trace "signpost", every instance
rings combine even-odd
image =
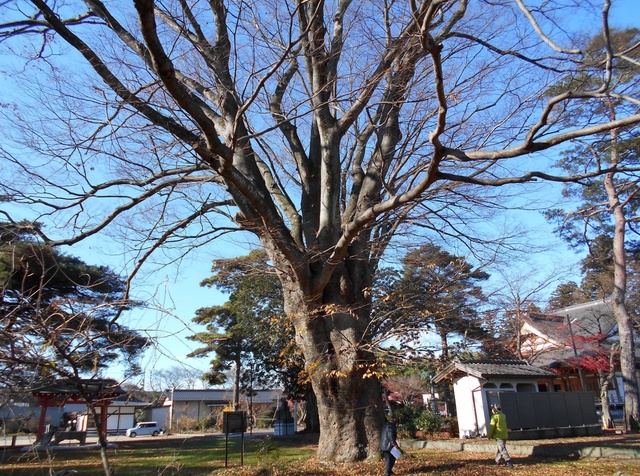
[[[240,432],[241,436],[241,466],[244,466],[244,436],[247,426],[247,421],[245,412],[241,411],[223,411],[223,430],[225,434],[225,467],[228,467],[228,447],[229,433],[235,433]]]

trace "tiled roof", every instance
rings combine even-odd
[[[610,300],[598,300],[544,313],[531,313],[525,317],[524,333],[533,333],[537,335],[565,345],[570,341],[571,332],[576,336],[592,336],[602,334],[608,336],[617,335],[617,325]],[[572,322],[570,331],[568,321]]]
[[[123,395],[125,392],[114,379],[79,379],[73,380],[59,379],[48,384],[31,389],[32,394],[38,396],[73,396],[71,395],[81,396],[80,388],[87,395],[96,398],[114,397],[118,395]]]
[[[556,376],[553,373],[530,365],[525,361],[519,360],[468,359],[456,359],[434,377],[434,382],[438,383],[444,380],[451,378],[457,374],[465,374],[472,375],[478,378],[488,379],[497,377],[520,378],[530,378],[535,379]]]
[[[165,393],[168,401],[172,399],[172,394],[175,402],[182,401],[192,401],[214,403],[227,403],[231,401],[233,397],[233,393],[231,389],[174,389],[172,390],[166,390]],[[253,403],[272,403],[283,396],[283,391],[278,389],[260,389],[254,390],[254,394],[252,398]],[[246,395],[241,393],[242,400],[250,398]]]
[[[116,398],[112,399],[110,406],[123,406],[138,407],[142,407],[151,406],[151,403],[140,400],[134,397],[126,396]]]
[[[521,330],[522,335],[525,339],[522,345],[522,351],[526,358],[538,366],[542,366],[575,358],[572,343],[578,342],[578,353],[588,352],[592,347],[607,349],[616,338],[618,330],[610,299],[585,303],[543,313],[531,313],[527,316]]]

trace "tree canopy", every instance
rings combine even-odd
[[[299,374],[304,371],[301,356],[293,341],[293,325],[281,322],[287,318],[284,312],[281,286],[263,251],[253,251],[248,256],[214,261],[213,267],[214,275],[202,281],[201,286],[214,287],[229,294],[228,301],[221,305],[211,306],[198,309],[192,322],[205,325],[206,330],[195,334],[189,338],[203,345],[190,356],[205,356],[213,354],[210,371],[205,376],[211,384],[225,383],[233,370],[235,388],[248,391],[252,388],[282,386],[291,397],[301,396],[300,383],[306,379]]]
[[[451,349],[457,349],[456,353],[467,350],[488,337],[487,329],[483,326],[482,307],[487,303],[480,284],[489,278],[488,273],[471,265],[463,257],[455,256],[437,245],[426,244],[407,252],[400,260],[403,267],[399,270],[382,270],[378,273],[373,300],[373,314],[376,325],[372,331],[378,340],[394,339],[402,343],[404,349],[413,348],[419,352],[438,353],[443,362],[449,362]],[[430,333],[435,334],[441,344],[430,349],[418,344]]]
[[[0,319],[2,329],[0,333],[0,374],[5,385],[25,389],[49,378],[77,378],[89,375],[97,375],[119,360],[128,372],[140,371],[137,360],[148,341],[136,332],[112,321],[123,305],[124,280],[106,267],[90,265],[75,257],[62,254],[56,249],[35,240],[37,225],[30,223],[0,223]]]
[[[500,207],[500,186],[537,180],[576,181],[603,174],[597,166],[578,173],[554,173],[545,154],[532,155],[594,134],[626,130],[640,123],[637,89],[610,79],[614,61],[634,63],[609,33],[609,0],[599,10],[591,2],[567,3],[553,0],[529,9],[524,1],[442,0],[373,3],[367,0],[225,1],[124,1],[108,5],[98,0],[71,1],[17,0],[3,4],[0,39],[9,56],[11,96],[3,105],[1,161],[13,180],[0,183],[0,194],[52,223],[40,236],[55,243],[72,244],[117,225],[126,226],[126,242],[133,254],[135,275],[154,250],[161,248],[172,256],[239,229],[265,249],[282,285],[285,313],[289,316],[318,400],[321,430],[318,457],[329,462],[376,458],[379,429],[384,417],[375,357],[371,351],[371,290],[377,267],[391,244],[436,234],[470,247],[491,241],[485,222],[484,205]],[[624,104],[616,117],[591,116],[565,121],[574,104],[586,108],[612,97]],[[603,55],[597,62],[574,39],[602,31]],[[600,72],[590,81],[562,81],[577,75],[587,66]]]

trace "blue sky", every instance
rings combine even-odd
[[[178,263],[159,269],[149,267],[134,283],[134,297],[154,303],[146,309],[138,310],[125,317],[124,323],[134,328],[146,329],[149,334],[158,340],[159,347],[146,353],[145,362],[148,369],[162,369],[177,365],[184,365],[204,370],[208,367],[208,359],[186,359],[186,355],[196,347],[185,337],[199,330],[191,325],[191,320],[198,308],[224,302],[225,296],[215,290],[200,287],[198,282],[210,275],[212,260],[248,253],[247,237],[237,236],[224,238],[206,248],[197,249]],[[578,259],[567,247],[553,236],[552,228],[542,217],[539,209],[554,203],[559,194],[560,187],[556,185],[541,185],[541,189],[534,194],[525,196],[520,209],[506,213],[488,227],[514,227],[517,223],[529,229],[532,242],[551,242],[554,248],[546,253],[532,253],[521,263],[513,263],[513,271],[520,267],[524,271],[540,267],[542,274],[552,271],[560,263],[566,270]],[[78,256],[92,264],[107,264],[119,272],[127,268],[117,243],[105,241],[104,237],[90,239],[63,251]],[[640,26],[640,0],[614,0],[614,22],[621,26]],[[8,79],[0,75],[0,89],[7,89]],[[525,202],[532,202],[533,206],[527,207]]]
[[[198,284],[203,278],[209,275],[213,259],[248,252],[248,246],[240,247],[231,242],[214,244],[210,249],[198,250],[177,268],[168,269],[157,289],[165,296],[164,307],[168,308],[174,306],[177,320],[148,310],[141,319],[155,320],[168,337],[160,339],[161,352],[147,355],[147,362],[161,368],[176,365],[179,361],[186,365],[205,370],[209,359],[185,359],[184,356],[194,348],[193,343],[183,338],[193,331],[188,326],[197,309],[203,306],[223,303],[226,297],[215,290],[200,288]],[[527,229],[531,240],[541,243],[546,242],[551,246],[546,253],[532,253],[520,263],[514,263],[510,271],[516,274],[525,274],[536,268],[540,269],[540,279],[547,279],[550,273],[567,273],[557,277],[563,282],[571,279],[579,279],[578,274],[570,271],[576,269],[576,264],[580,258],[561,241],[554,236],[552,226],[546,222],[539,209],[556,204],[560,194],[560,186],[556,184],[542,184],[539,192],[523,195],[522,202],[529,203],[528,207],[520,203],[523,208],[531,208],[531,210],[518,209],[507,213],[491,226],[500,226],[511,227],[519,225]],[[640,0],[613,0],[612,17],[615,23],[622,27],[640,27]]]

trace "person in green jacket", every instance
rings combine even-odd
[[[492,416],[490,422],[488,436],[489,439],[496,439],[497,443],[497,452],[495,460],[498,465],[503,463],[508,467],[512,467],[511,459],[506,447],[506,441],[508,438],[508,431],[506,417],[502,412],[500,406],[492,404],[491,409]]]

